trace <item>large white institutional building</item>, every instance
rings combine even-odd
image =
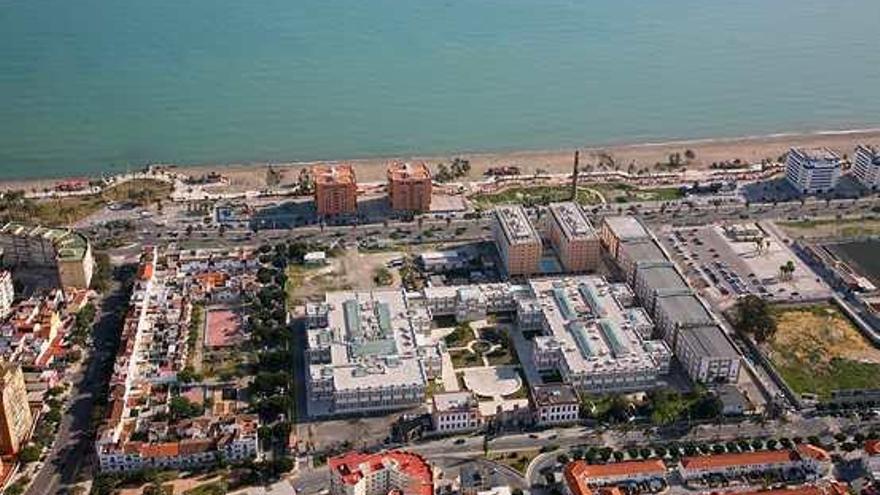
[[[800,193],[809,194],[828,192],[835,187],[841,175],[842,165],[840,157],[834,152],[826,148],[813,148],[809,149],[791,148],[788,154],[786,165],[786,178]]]

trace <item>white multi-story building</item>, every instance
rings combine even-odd
[[[842,163],[840,157],[834,152],[826,148],[791,148],[788,154],[786,165],[786,180],[802,194],[813,194],[831,191],[836,186],[842,172]]]
[[[618,264],[628,284],[633,285],[635,281],[635,277],[638,266],[664,263],[669,261],[665,254],[653,239],[647,238],[643,238],[621,242],[618,248]]]
[[[372,454],[367,453],[353,452],[328,459],[328,467],[330,471],[329,495],[386,495],[390,493],[399,493],[407,495],[433,495],[433,472],[431,466],[421,456],[403,451],[391,451]]]
[[[709,326],[685,328],[678,330],[674,352],[682,366],[693,380],[704,383],[737,383],[741,362],[740,354],[736,350],[718,325]]]
[[[480,412],[478,402],[472,393],[467,391],[438,393],[433,396],[431,412],[434,429],[438,434],[448,434],[475,431],[481,429],[484,424],[484,418]]]
[[[635,269],[633,287],[634,292],[642,306],[650,313],[655,311],[655,305],[658,298],[673,295],[686,295],[692,292],[682,276],[678,272],[673,263],[666,261],[648,262],[639,263]],[[655,323],[660,326],[655,315]]]
[[[157,443],[151,442],[128,442],[121,444],[98,444],[98,457],[100,469],[107,472],[129,472],[147,469],[192,469],[212,465],[221,460],[231,463],[239,463],[259,457],[259,447],[256,416],[240,415],[229,423],[212,425],[207,437]]]
[[[860,145],[856,147],[853,163],[852,173],[855,178],[863,185],[867,188],[875,190],[880,186],[880,153],[874,146],[866,145]]]
[[[580,402],[577,394],[572,387],[565,385],[543,385],[533,387],[531,393],[536,424],[540,426],[547,426],[569,424],[575,423],[579,420]]]
[[[12,266],[42,266],[55,268],[57,274],[57,283],[59,287],[89,288],[94,268],[94,261],[90,241],[83,235],[68,229],[53,228],[40,226],[29,226],[17,223],[9,223],[0,228],[0,250],[4,264]]]
[[[422,347],[436,345],[419,337],[430,331],[430,316],[423,304],[411,302],[404,290],[381,290],[357,292],[334,292],[326,294],[325,302],[308,310],[311,327],[308,331],[308,350],[309,375],[307,383],[310,399],[315,402],[310,413],[318,415],[393,410],[419,405],[424,401],[427,378],[439,372],[437,363],[429,364],[426,360],[437,361],[437,352],[427,352]],[[317,326],[325,321],[326,327]],[[317,316],[324,311],[326,316]]]
[[[568,463],[563,470],[564,487],[566,495],[593,495],[598,487],[613,486],[624,484],[666,479],[667,469],[663,461],[658,459],[633,461],[615,462],[602,465],[598,464],[590,464],[582,460],[578,460]]]
[[[806,470],[808,479],[815,479],[818,472],[823,470],[829,463],[831,459],[828,453],[822,449],[808,444],[802,444],[791,450],[764,451],[720,454],[681,458],[679,469],[679,475],[686,481],[703,477],[707,475],[739,476],[744,474],[779,470],[800,469]]]
[[[12,275],[9,271],[0,270],[0,319],[5,318],[11,312],[15,294]]]
[[[656,298],[654,309],[654,322],[659,333],[674,350],[678,331],[683,328],[696,327],[711,325],[714,321],[711,315],[698,298],[691,293],[674,293]]]
[[[653,341],[649,346],[641,335],[646,331],[641,326],[645,322],[632,320],[628,311],[615,297],[612,287],[602,278],[595,275],[534,280],[529,281],[530,294],[522,296],[517,307],[517,320],[521,330],[539,330],[540,334],[532,340],[532,357],[539,370],[557,370],[566,383],[581,391],[590,392],[617,392],[642,390],[656,386],[661,369],[668,369],[669,350],[662,341]]]

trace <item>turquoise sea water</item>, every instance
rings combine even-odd
[[[557,148],[577,145],[879,126],[880,117],[880,0],[81,0],[0,0],[0,178],[83,174],[118,170],[150,162],[203,163],[298,160],[462,151]]]

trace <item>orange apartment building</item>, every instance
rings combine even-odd
[[[557,254],[564,269],[568,272],[592,272],[598,268],[600,256],[600,243],[598,235],[590,222],[580,207],[572,202],[562,202],[549,205],[550,214],[547,218],[547,234],[550,242]]]
[[[539,235],[529,220],[523,207],[516,205],[507,205],[496,208],[492,228],[495,241],[501,260],[508,275],[513,276],[536,274],[540,272],[540,262],[542,254],[542,242]]]
[[[311,170],[315,186],[315,202],[317,214],[321,216],[352,215],[357,213],[357,184],[354,168],[350,165],[315,165]]]
[[[430,210],[432,193],[432,183],[431,172],[425,163],[394,162],[389,165],[387,170],[388,190],[389,201],[392,210],[399,211],[426,212]]]

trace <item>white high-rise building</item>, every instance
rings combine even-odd
[[[10,313],[14,299],[14,287],[11,272],[3,270],[0,273],[0,318],[5,318]]]
[[[854,158],[852,171],[853,175],[861,184],[870,189],[877,189],[880,185],[880,150],[871,145],[860,145],[856,147]]]
[[[834,152],[826,148],[790,148],[786,164],[786,178],[800,193],[809,194],[828,192],[836,186],[841,174],[842,165],[840,157]]]

